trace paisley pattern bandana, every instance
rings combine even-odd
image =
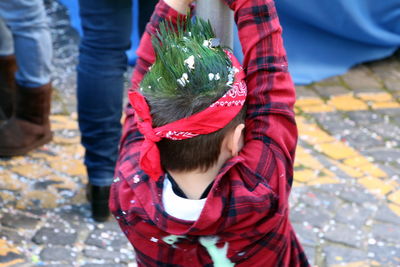
[[[225,127],[241,110],[245,102],[247,94],[247,87],[244,80],[245,76],[244,72],[238,61],[231,52],[225,51],[232,63],[233,67],[237,71],[231,88],[219,99],[204,110],[190,116],[156,128],[152,128],[152,119],[149,107],[144,96],[138,91],[129,92],[129,100],[135,111],[135,116],[139,132],[144,135],[144,141],[141,148],[140,161],[140,166],[144,172],[148,174],[150,178],[156,181],[162,176],[163,172],[160,161],[160,155],[156,142],[158,142],[163,138],[174,140],[182,140],[192,138],[199,135],[209,134]]]

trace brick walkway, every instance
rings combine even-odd
[[[353,267],[376,266],[400,266],[400,139],[400,57],[397,55],[385,60],[357,66],[344,75],[332,78],[305,87],[297,86],[298,96],[296,111],[300,136],[295,169],[295,180],[291,200],[292,206],[291,218],[311,263],[321,267],[349,266]],[[55,38],[55,47],[58,52],[55,61],[56,72],[55,83],[57,89],[53,101],[52,127],[55,135],[53,142],[23,157],[0,159],[0,266],[135,266],[132,250],[113,220],[103,224],[96,224],[91,220],[89,207],[85,195],[86,174],[82,161],[84,151],[80,145],[75,113],[74,78],[74,67],[76,63],[76,38],[61,38],[62,34]],[[55,2],[47,1],[48,12],[53,19],[64,14],[65,10]],[[52,33],[70,31],[67,24],[57,19]]]

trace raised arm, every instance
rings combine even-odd
[[[194,0],[160,0],[156,7],[150,20],[142,37],[138,48],[136,52],[138,57],[137,61],[132,77],[132,89],[137,89],[141,81],[151,65],[155,62],[155,55],[151,40],[151,36],[156,33],[160,23],[161,22],[167,19],[171,20],[176,25],[177,20],[185,18],[190,5]]]
[[[159,27],[160,22],[167,20],[171,20],[173,24],[176,24],[178,20],[186,19],[186,14],[192,0],[160,0],[156,7],[150,20],[146,27],[146,30],[141,39],[137,52],[138,58],[132,76],[132,86],[129,90],[137,90],[141,81],[151,65],[155,62],[155,55],[151,40],[151,36],[155,33]],[[129,149],[131,143],[139,139],[141,140],[142,136],[138,132],[134,118],[134,113],[132,108],[129,104],[126,110],[126,117],[123,128],[123,132],[120,144],[120,153],[117,167],[121,162],[119,161],[124,161],[125,157],[130,157],[131,154],[136,152]]]
[[[249,89],[248,102],[246,141],[259,140],[271,148],[277,153],[281,153],[287,161],[285,164],[288,169],[293,162],[297,138],[297,130],[294,117],[293,107],[295,100],[295,89],[288,71],[286,53],[283,46],[281,35],[282,31],[273,0],[224,0],[234,10],[236,22],[238,26],[240,39],[244,55],[243,66],[246,72],[246,81]]]

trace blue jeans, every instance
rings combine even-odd
[[[132,17],[132,0],[80,0],[79,5],[83,34],[80,46],[79,64],[77,68],[78,76],[77,96],[78,100],[78,119],[81,132],[81,141],[86,150],[85,157],[85,163],[87,170],[90,184],[98,186],[106,186],[111,184],[118,153],[118,145],[121,133],[121,122],[124,78],[123,76],[127,66],[127,58],[125,52],[130,46],[131,25]]]
[[[15,53],[18,67],[16,75],[16,80],[19,85],[26,87],[38,87],[48,83],[51,77],[52,42],[46,14],[42,0],[0,0],[0,56],[6,56]]]

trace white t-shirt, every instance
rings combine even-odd
[[[170,215],[179,219],[192,221],[196,221],[199,217],[202,210],[205,204],[206,198],[198,200],[189,199],[183,198],[175,194],[172,188],[172,185],[169,179],[165,176],[164,182],[162,198],[163,204],[166,212]]]

